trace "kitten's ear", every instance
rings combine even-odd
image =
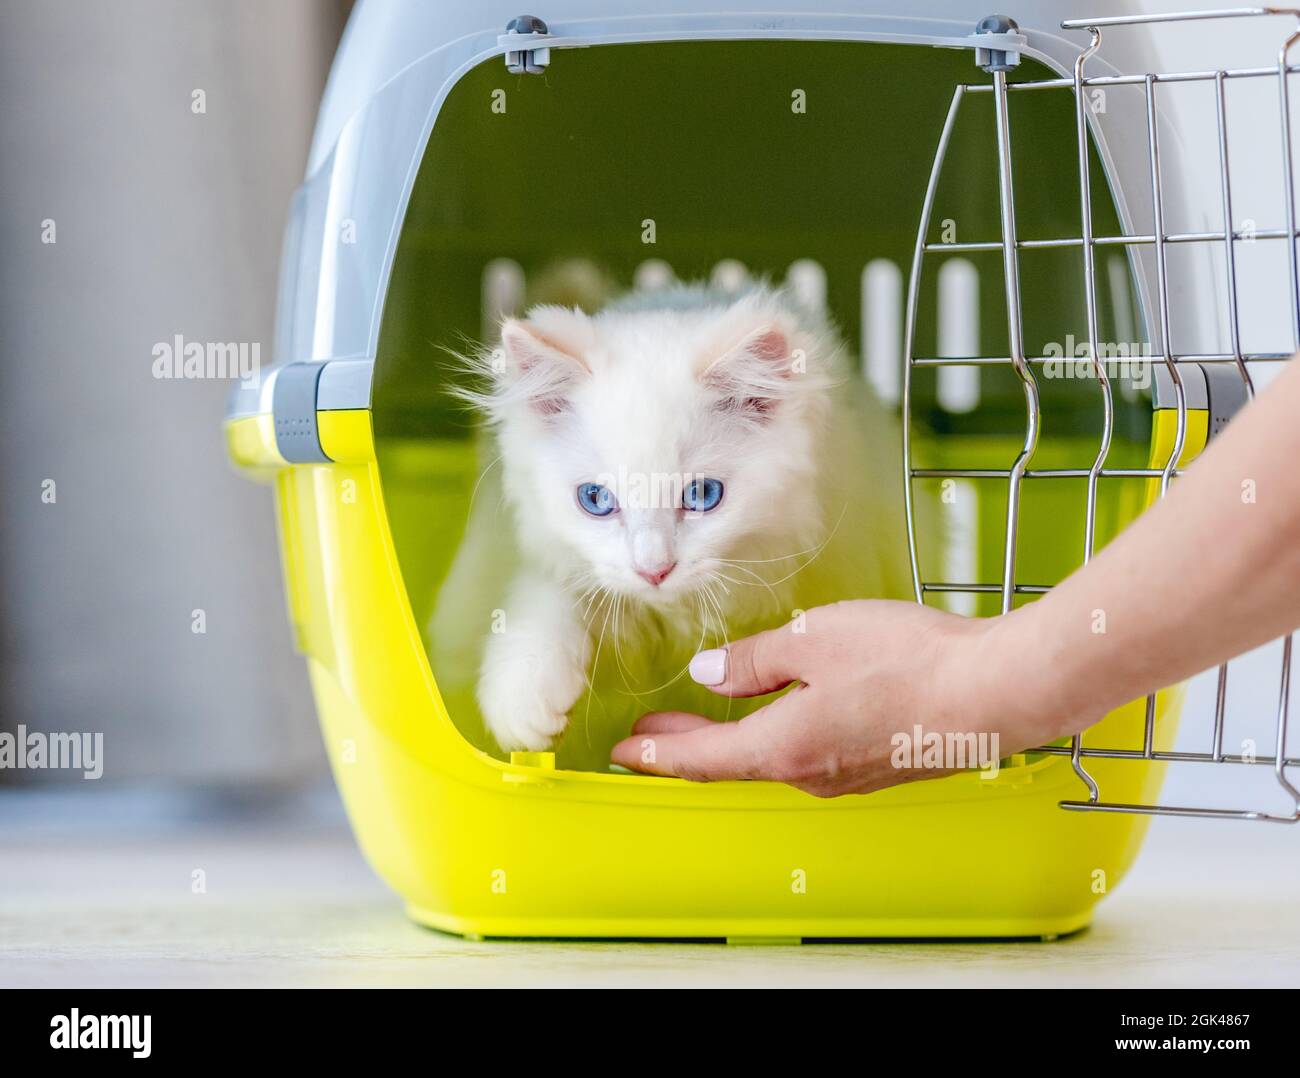
[[[750,330],[720,356],[707,364],[701,375],[702,382],[720,395],[718,409],[743,414],[756,419],[766,418],[789,388],[789,380],[792,373],[790,332],[778,322],[769,322]]]
[[[502,382],[525,398],[533,408],[544,415],[553,415],[567,408],[566,395],[574,380],[591,371],[579,354],[583,343],[582,335],[571,333],[562,336],[563,327],[540,325],[535,320],[523,321],[508,318],[501,327],[501,344],[505,359],[505,369],[499,373]],[[565,312],[585,330],[585,318]]]

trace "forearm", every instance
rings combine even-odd
[[[988,635],[986,646],[1007,660],[988,658],[1013,673],[1008,715],[1030,742],[1073,733],[1080,721],[1089,722],[1121,703],[1176,682],[1300,626],[1300,362],[1291,362],[1287,371],[1238,417],[1170,488],[1168,495],[1082,568],[1037,602],[1001,619]]]

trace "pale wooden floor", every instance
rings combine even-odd
[[[1157,822],[1141,860],[1129,879],[1105,902],[1091,931],[1057,943],[811,945],[802,947],[727,948],[721,945],[636,944],[472,943],[426,931],[406,921],[396,900],[371,876],[328,797],[318,797],[315,811],[273,809],[231,817],[164,796],[76,798],[4,794],[0,802],[0,986],[223,985],[890,985],[1153,986],[1300,985],[1300,828],[1174,820]],[[206,894],[191,893],[191,873],[206,872]]]

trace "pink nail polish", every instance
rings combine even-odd
[[[725,649],[711,649],[697,653],[692,659],[689,665],[689,674],[696,683],[708,686],[721,685],[726,679],[726,669],[727,653]]]

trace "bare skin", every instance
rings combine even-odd
[[[901,601],[851,601],[809,610],[802,634],[784,626],[732,643],[723,656],[705,652],[692,667],[721,695],[750,697],[795,687],[737,723],[718,723],[687,713],[648,713],[612,751],[613,762],[635,770],[701,781],[760,779],[784,782],[821,797],[869,792],[907,781],[943,775],[941,770],[896,768],[891,762],[893,736],[919,723],[926,732],[997,733],[1003,756],[1081,731],[1114,708],[1270,641],[1300,627],[1300,361],[1293,361],[1171,486],[1168,495],[1084,566],[1034,604],[996,618],[970,619]],[[1095,632],[1098,612],[1104,612],[1105,632]]]

